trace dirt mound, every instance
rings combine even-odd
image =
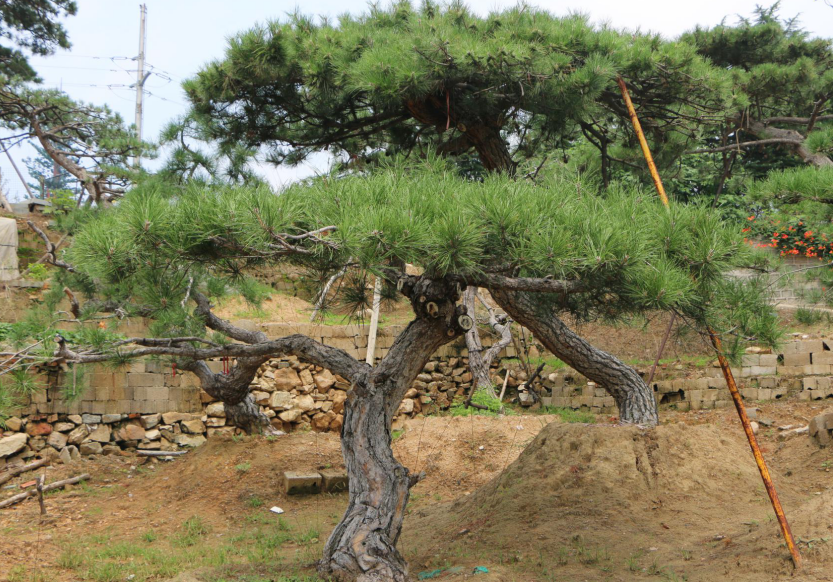
[[[531,562],[530,567],[541,571],[534,579],[612,579],[604,573],[624,570],[629,580],[656,573],[672,580],[774,580],[791,574],[792,568],[756,467],[742,433],[708,425],[689,426],[681,423],[648,430],[632,427],[551,423],[545,427],[513,464],[478,491],[451,504],[420,510],[406,524],[402,541],[421,566],[434,567],[436,555],[477,554],[477,548],[486,547],[508,562]],[[833,535],[833,497],[829,489],[809,499],[806,493],[795,491],[788,479],[775,477],[796,537],[812,543],[801,546],[808,559],[807,580],[826,580],[822,564],[833,562],[833,544],[823,539]]]

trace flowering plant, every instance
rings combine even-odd
[[[833,259],[833,241],[829,240],[828,235],[811,229],[803,220],[797,219],[786,221],[774,218],[760,219],[753,215],[747,218],[748,224],[742,231],[748,235],[744,240],[759,247],[770,247],[778,250],[781,256],[801,256],[824,259]]]

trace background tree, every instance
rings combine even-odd
[[[348,168],[363,168],[388,154],[417,155],[439,154],[477,163],[467,171],[476,177],[482,170],[514,175],[519,161],[544,158],[583,140],[601,156],[602,180],[607,185],[616,147],[632,159],[639,155],[615,77],[619,74],[628,81],[645,124],[666,160],[678,157],[698,135],[705,115],[720,120],[732,102],[728,74],[699,57],[690,43],[669,43],[654,35],[622,33],[606,27],[594,28],[584,16],[555,17],[551,13],[522,5],[484,18],[471,14],[461,2],[440,6],[427,1],[418,9],[399,1],[386,10],[373,6],[367,15],[340,18],[337,26],[325,20],[318,24],[300,15],[256,27],[232,38],[224,60],[211,63],[184,85],[192,105],[191,116],[206,136],[220,143],[265,149],[267,159],[275,163],[298,163],[313,153],[327,149]],[[596,365],[609,367],[607,379],[631,391],[648,392],[641,378],[608,353],[595,352]],[[569,343],[551,343],[547,347],[563,360],[575,362],[580,373],[595,377]],[[487,363],[469,359],[476,378],[483,382],[489,377]],[[467,334],[468,351],[479,353],[476,333]],[[550,335],[561,334],[567,326],[555,319]]]
[[[0,89],[0,122],[15,134],[2,139],[6,144],[15,143],[23,139],[34,138],[50,158],[78,181],[86,192],[88,203],[107,204],[121,197],[129,185],[137,179],[138,172],[131,164],[131,158],[137,155],[149,155],[149,145],[138,141],[132,129],[127,127],[120,116],[107,107],[77,102],[58,90],[46,90],[7,86]]]
[[[70,45],[65,29],[57,20],[62,17],[75,15],[77,10],[76,2],[72,0],[43,0],[9,1],[0,2],[0,38],[7,40],[12,46],[0,45],[0,75],[4,83],[13,78],[22,81],[37,81],[37,75],[28,62],[26,52],[35,55],[50,55],[58,48],[69,49]]]
[[[69,190],[77,192],[79,188],[79,184],[77,179],[62,168],[57,167],[57,176],[55,172],[56,168],[55,161],[47,155],[46,150],[36,144],[32,144],[37,153],[35,157],[23,159],[23,163],[27,168],[31,179],[28,183],[30,187],[33,191],[40,191],[42,186],[49,191],[60,190]],[[77,159],[73,162],[79,163],[81,161]]]
[[[276,195],[266,187],[166,187],[154,181],[139,187],[113,209],[101,211],[78,232],[66,256],[52,261],[64,266],[59,283],[102,297],[80,311],[94,312],[107,302],[115,309],[144,313],[153,319],[152,338],[107,338],[96,324],[74,337],[57,336],[58,347],[52,355],[17,355],[71,365],[108,361],[115,364],[146,356],[175,358],[181,368],[195,371],[206,391],[228,402],[250,403],[247,386],[267,358],[290,353],[337,373],[352,383],[345,409],[342,449],[351,481],[349,506],[327,542],[320,570],[350,580],[405,580],[407,568],[396,548],[412,478],[391,453],[391,422],[404,395],[437,347],[462,335],[472,323],[458,299],[468,286],[487,288],[515,318],[529,323],[564,311],[583,318],[600,317],[611,319],[645,311],[672,310],[700,330],[706,323],[722,331],[726,342],[741,349],[747,339],[773,343],[778,337],[773,311],[765,303],[756,282],[746,285],[725,279],[727,271],[751,260],[750,250],[736,230],[723,226],[714,212],[690,206],[666,210],[651,196],[632,190],[608,190],[604,196],[576,181],[555,178],[541,186],[496,176],[482,182],[462,181],[454,169],[436,161],[432,170],[395,168],[374,174],[298,185]],[[273,340],[235,327],[214,314],[209,301],[255,266],[286,261],[314,269],[326,263],[347,264],[361,272],[383,277],[411,302],[415,317],[375,368],[299,334]],[[656,423],[652,392],[645,402],[622,386],[608,387],[621,409],[621,419]],[[204,361],[220,357],[237,358],[228,375],[210,373]],[[421,275],[405,275],[404,264],[415,264]],[[230,414],[236,422],[244,415]]]
[[[694,132],[688,125],[710,112],[721,112],[728,98],[724,88],[728,77],[696,55],[691,45],[664,42],[656,35],[621,33],[608,28],[593,28],[583,16],[556,17],[548,12],[523,5],[483,18],[470,13],[461,2],[440,6],[427,1],[417,10],[407,2],[396,2],[388,9],[372,7],[366,16],[340,18],[337,26],[295,14],[287,23],[268,22],[232,38],[224,60],[211,63],[184,85],[196,117],[220,141],[266,147],[273,162],[296,163],[325,148],[349,163],[385,153],[475,153],[485,170],[513,173],[520,159],[560,150],[583,131],[592,138],[612,115],[621,128],[627,117],[614,77],[624,76],[652,129],[669,137]],[[606,151],[612,136],[600,135],[599,147]]]

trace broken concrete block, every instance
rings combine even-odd
[[[289,495],[310,494],[319,493],[321,490],[322,477],[319,473],[313,472],[300,472],[288,471],[283,474],[285,494]]]
[[[332,493],[348,491],[348,476],[345,470],[324,469],[319,472],[322,480],[322,491]]]

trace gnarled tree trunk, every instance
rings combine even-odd
[[[574,369],[602,387],[613,396],[619,411],[620,422],[650,425],[656,425],[658,421],[656,402],[653,392],[635,370],[612,355],[594,347],[574,332],[551,310],[544,310],[533,294],[495,289],[490,291],[493,297],[510,316],[532,331],[535,336],[551,352]]]
[[[422,281],[405,293],[411,298],[417,318],[400,334],[386,356],[374,368],[364,367],[351,378],[352,386],[346,401],[341,439],[342,449],[350,482],[348,508],[328,540],[319,567],[320,573],[343,581],[374,582],[405,582],[407,578],[407,564],[396,548],[400,533],[411,486],[416,481],[409,477],[408,470],[394,458],[391,447],[391,427],[393,418],[404,395],[433,353],[442,345],[460,336],[467,329],[466,320],[455,306],[457,295],[455,285]]]
[[[464,293],[462,302],[466,309],[473,319],[474,325],[465,335],[469,361],[469,368],[472,374],[474,385],[479,388],[485,388],[492,397],[497,397],[490,376],[490,368],[496,355],[512,342],[511,329],[511,321],[500,321],[492,308],[488,306],[482,298],[479,298],[489,312],[489,325],[502,336],[488,349],[484,350],[480,338],[479,330],[477,326],[475,312],[475,300],[478,296],[478,288],[469,286]]]

